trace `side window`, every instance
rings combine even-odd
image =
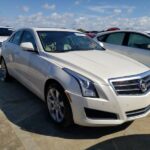
[[[105,40],[108,35],[107,33],[106,35],[102,35],[97,37],[97,40],[101,42],[105,42]]]
[[[11,42],[12,43],[14,38],[15,34],[11,36],[9,40],[9,42]]]
[[[17,45],[19,45],[21,36],[22,35],[22,31],[19,31],[15,33],[10,40],[11,40],[11,42]]]
[[[36,50],[37,47],[36,46],[35,40],[32,34],[28,31],[24,31],[22,38],[21,43],[26,42],[31,42]]]
[[[147,37],[143,35],[135,33],[130,33],[130,34],[128,42],[128,46],[136,48],[146,49],[150,49],[150,38]]]
[[[124,40],[125,34],[126,33],[112,33],[107,36],[109,37],[107,37],[105,42],[108,43],[118,45],[122,45]]]

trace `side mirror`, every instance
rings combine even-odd
[[[31,51],[35,51],[33,44],[30,42],[25,42],[21,43],[20,47],[24,50]]]

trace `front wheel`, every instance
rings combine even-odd
[[[48,86],[46,97],[47,105],[51,118],[55,124],[56,124],[62,127],[66,127],[72,124],[73,123],[72,114],[71,108],[68,100],[64,92],[63,88],[61,88],[58,84],[54,83],[54,84],[49,85],[49,88]]]

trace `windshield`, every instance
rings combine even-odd
[[[56,31],[38,31],[38,34],[44,49],[47,52],[59,52],[72,51],[89,50],[104,50],[100,45],[90,38],[85,35],[85,34],[78,32],[74,32]]]
[[[9,36],[13,33],[12,29],[8,28],[0,28],[0,36]]]

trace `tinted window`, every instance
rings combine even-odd
[[[11,36],[9,40],[9,42],[13,42],[13,37],[14,39],[15,34]]]
[[[105,42],[105,40],[108,35],[106,34],[107,35],[102,35],[97,37],[97,40],[103,42]]]
[[[39,31],[38,34],[40,38],[41,42],[43,46],[43,49],[48,52],[57,52],[72,51],[89,50],[102,50],[101,46],[93,40],[85,35],[86,34],[73,32],[57,31]]]
[[[0,36],[9,36],[13,33],[12,29],[6,28],[0,28]]]
[[[147,37],[143,35],[134,33],[131,33],[129,37],[128,46],[136,48],[149,49],[150,49],[150,38]]]
[[[22,38],[21,43],[26,42],[31,42],[36,50],[36,45],[33,35],[28,31],[24,31]]]
[[[19,31],[15,33],[12,38],[11,42],[15,44],[19,45],[21,36],[22,35],[22,31]]]
[[[109,34],[105,42],[112,44],[121,45],[122,45],[125,35],[125,33],[111,33],[113,34]]]

